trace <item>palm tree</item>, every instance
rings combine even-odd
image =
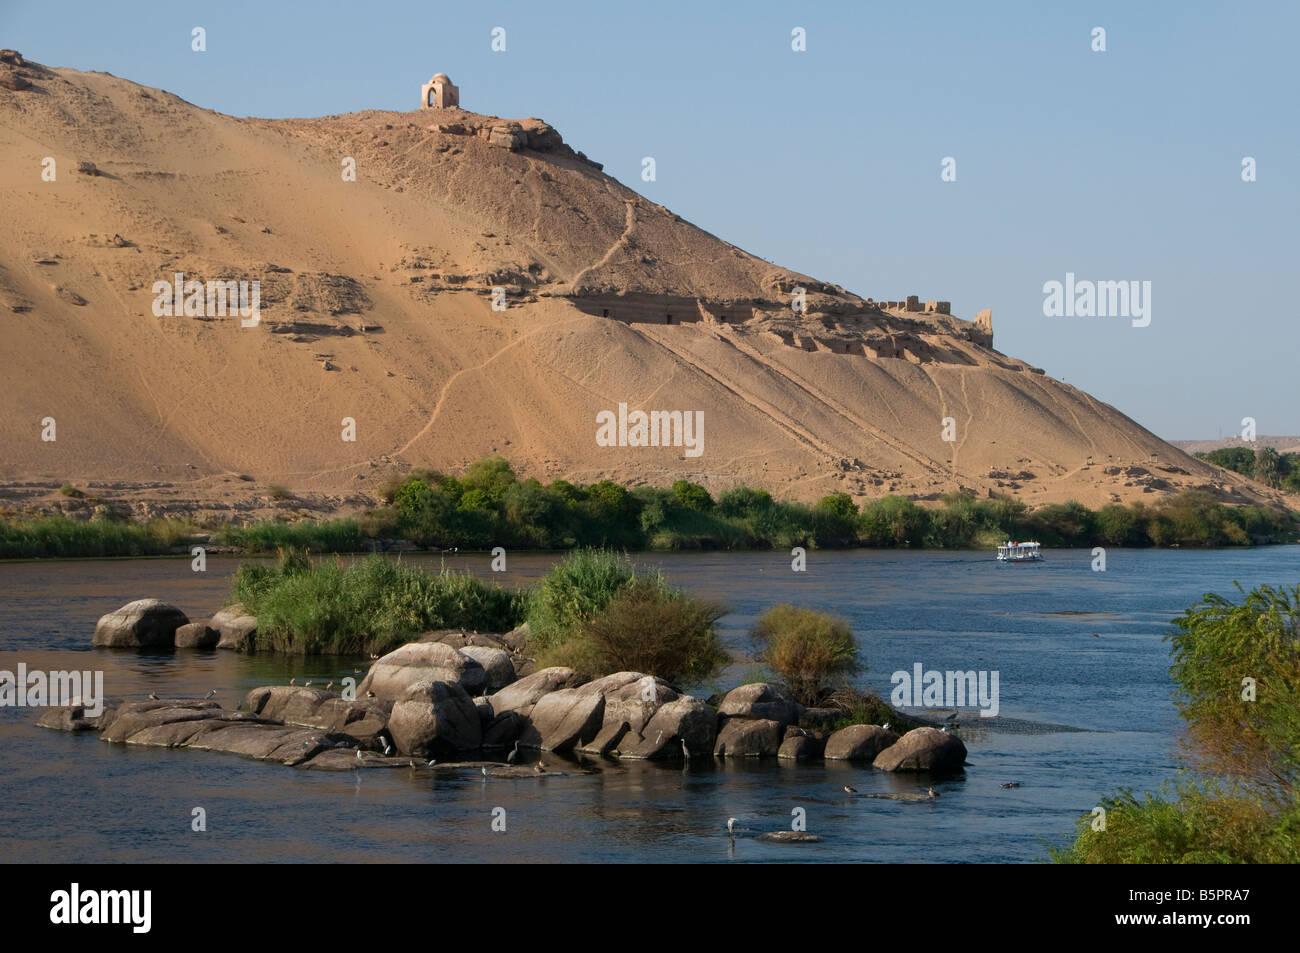
[[[1281,461],[1278,451],[1272,447],[1262,447],[1256,452],[1255,467],[1255,478],[1269,487],[1277,487],[1281,474]]]

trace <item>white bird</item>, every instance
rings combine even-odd
[[[309,687],[313,684],[312,680],[308,679],[308,680],[304,682],[304,687]]]
[[[296,683],[296,678],[291,678],[289,682],[289,686],[294,686]]]
[[[391,745],[386,744],[384,750],[385,757],[392,754],[394,750]]]
[[[542,774],[546,773],[546,768],[544,762],[539,760],[534,767],[535,772],[538,774]]]
[[[845,793],[854,794],[859,793],[856,789],[850,786],[844,785],[843,789]]]
[[[211,699],[217,694],[217,690],[213,689],[204,697],[207,699]]]
[[[149,698],[153,700],[158,700],[158,696],[154,693],[149,693]]]
[[[516,741],[513,749],[507,756],[507,763],[513,764],[517,758],[519,747],[519,741]]]
[[[736,821],[736,818],[732,817],[727,820],[727,827],[729,835],[734,837],[734,825]]]
[[[882,725],[882,728],[886,730],[890,730],[891,728],[891,723],[887,722],[886,723]]]
[[[685,759],[689,761],[691,757],[691,755],[687,745],[683,738],[681,741],[681,746]]]
[[[485,781],[488,777],[488,773],[486,767],[481,767],[481,773]]]
[[[362,752],[359,748],[356,753],[356,756],[357,760],[363,760],[363,757]]]
[[[656,745],[661,744],[663,737],[663,733],[661,730],[658,734],[656,741]]]
[[[427,763],[428,766],[432,766],[436,764],[436,759],[430,759]]]
[[[946,725],[940,729],[942,733],[946,733],[945,734],[949,733],[949,727]]]

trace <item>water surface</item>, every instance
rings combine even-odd
[[[858,765],[696,760],[689,765],[545,760],[566,776],[487,781],[480,776],[436,777],[407,770],[331,773],[297,770],[220,754],[105,744],[92,734],[72,735],[35,728],[38,710],[0,708],[0,861],[316,862],[779,861],[950,862],[1037,860],[1070,837],[1074,821],[1116,788],[1152,789],[1176,774],[1178,721],[1170,697],[1167,623],[1206,592],[1300,581],[1300,546],[1214,551],[1109,550],[1107,573],[1093,573],[1088,550],[1049,551],[1043,563],[1005,567],[983,552],[811,552],[806,573],[794,574],[784,553],[647,555],[674,583],[731,607],[721,626],[728,649],[740,660],[696,694],[727,690],[751,673],[757,648],[746,633],[761,610],[782,600],[836,611],[853,625],[867,669],[856,682],[888,697],[891,673],[913,667],[1000,672],[1000,718],[962,717],[970,764],[963,776],[937,784],[938,801],[916,802],[845,795],[845,783],[865,794],[916,794],[925,784]],[[160,597],[199,619],[225,601],[236,560],[209,557],[207,573],[193,574],[188,558],[0,563],[0,668],[101,669],[110,695],[202,695],[215,687],[227,708],[258,684],[349,675],[367,660],[257,656],[188,651],[153,653],[89,648],[96,618],[135,598]],[[517,585],[535,580],[553,560],[544,556],[511,556],[507,575],[491,574],[487,556],[405,558],[435,569],[442,563]],[[788,828],[795,808],[805,810],[808,829],[825,837],[819,845],[768,845],[749,835]],[[190,830],[194,807],[206,809],[207,832]],[[506,832],[491,830],[495,808],[505,808]],[[729,816],[744,830],[733,842],[725,834]]]

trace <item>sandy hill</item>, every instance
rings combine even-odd
[[[63,481],[135,504],[138,512],[269,507],[267,485],[283,484],[315,509],[364,505],[383,475],[412,464],[451,470],[498,452],[528,476],[661,484],[683,476],[718,490],[743,481],[806,500],[840,489],[862,498],[898,492],[926,499],[959,486],[1018,495],[1033,503],[1075,498],[1092,505],[1202,486],[1229,500],[1260,499],[1261,488],[1182,454],[1107,404],[993,349],[991,324],[902,308],[903,288],[877,302],[775,266],[705,232],[612,179],[538,118],[510,121],[454,109],[364,113],[297,120],[235,119],[110,75],[44,67],[0,54],[0,188],[6,213],[0,236],[0,322],[4,361],[0,506],[18,510],[52,498]],[[597,445],[596,415],[621,403],[632,409],[703,411],[705,450]],[[260,324],[247,328],[237,315],[155,315],[156,284],[178,273],[188,281],[256,280],[260,288]],[[789,307],[796,287],[807,292],[803,313]],[[56,440],[42,440],[42,420],[55,419]],[[341,439],[344,417],[355,421],[355,442]],[[954,419],[955,441],[941,439],[946,417]],[[493,310],[493,289],[503,289],[505,310]],[[54,159],[55,180],[41,177],[46,157]]]

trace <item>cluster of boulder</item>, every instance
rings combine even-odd
[[[726,694],[718,707],[680,692],[661,678],[637,672],[621,672],[592,679],[566,667],[550,667],[522,675],[517,658],[504,649],[472,644],[464,634],[441,634],[440,640],[408,643],[376,660],[360,683],[342,693],[310,686],[282,685],[252,689],[235,712],[208,701],[138,700],[119,703],[94,720],[77,708],[49,711],[40,724],[67,730],[95,729],[108,741],[230,751],[287,764],[344,769],[384,762],[396,766],[470,760],[476,752],[525,749],[631,760],[774,757],[798,761],[820,758],[869,763],[886,770],[949,773],[962,770],[967,751],[958,737],[924,726],[902,734],[874,725],[854,725],[834,731],[828,728],[841,717],[837,710],[805,708],[779,687],[764,683],[743,685]],[[122,631],[118,623],[130,618],[136,638],[155,639],[176,620],[157,606],[135,603],[100,622],[105,631]],[[229,626],[248,625],[232,614]]]
[[[238,603],[219,610],[211,618],[192,622],[182,610],[156,599],[141,599],[129,603],[99,619],[92,637],[92,645],[121,648],[217,648],[247,651],[252,647],[257,627],[257,620]]]

